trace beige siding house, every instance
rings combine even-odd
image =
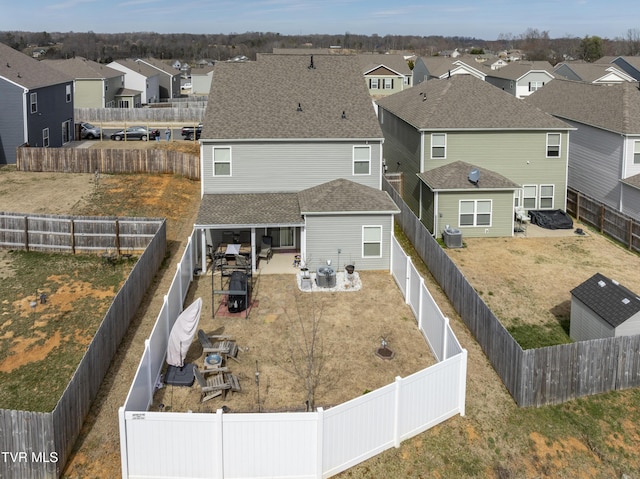
[[[402,54],[361,54],[357,56],[360,62],[367,87],[371,96],[376,99],[390,95],[404,90],[412,86],[412,72],[407,61]]]
[[[438,238],[447,225],[461,230],[465,236],[494,237],[513,235],[514,207],[522,206],[528,210],[549,209],[565,209],[569,125],[470,75],[455,75],[448,79],[423,82],[412,89],[379,101],[379,120],[385,136],[384,158],[387,171],[403,173],[405,201]],[[472,170],[477,170],[480,179],[473,183],[468,176]]]

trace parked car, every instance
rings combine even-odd
[[[194,138],[194,127],[192,126],[185,126],[181,129],[181,133],[184,139],[189,140],[193,140]],[[195,129],[196,135],[196,139],[200,139],[202,128],[202,123],[199,123]]]
[[[188,82],[182,85],[182,89],[192,89],[192,83]]]
[[[94,139],[101,138],[101,132],[100,128],[93,125],[87,122],[80,122],[81,128],[80,133],[82,139]]]
[[[150,135],[146,128],[141,126],[134,126],[125,129],[127,130],[121,130],[114,133],[110,135],[110,139],[118,141],[123,140],[136,139],[144,141],[147,141]]]

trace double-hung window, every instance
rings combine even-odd
[[[385,78],[384,81],[383,85],[383,89],[393,89],[393,79],[391,78]]]
[[[560,157],[561,139],[561,133],[547,133],[546,150],[546,157]]]
[[[379,79],[377,78],[371,78],[370,81],[370,89],[378,89],[379,87]]]
[[[529,82],[529,91],[532,92],[536,91],[544,86],[544,82],[542,81],[531,81],[533,82]]]
[[[446,144],[447,140],[446,133],[431,133],[431,159],[440,158],[446,158]]]
[[[522,206],[526,209],[537,209],[537,185],[523,185],[523,197]]]
[[[66,85],[66,102],[68,103],[72,101],[71,85]]]
[[[492,200],[461,200],[459,206],[459,226],[491,226],[492,218]]]
[[[31,113],[35,113],[38,111],[37,98],[37,93],[31,93],[30,96],[30,111]]]
[[[554,209],[554,185],[540,185],[540,209]]]
[[[633,163],[636,164],[640,164],[640,140],[636,140],[635,142],[634,140],[634,152]]]
[[[44,128],[42,131],[43,143],[43,147],[49,147],[49,128]]]
[[[362,226],[362,257],[380,258],[382,255],[382,226]]]
[[[370,165],[371,163],[371,150],[370,146],[353,146],[353,175],[370,175],[371,171]]]
[[[231,147],[213,147],[213,176],[231,176]]]

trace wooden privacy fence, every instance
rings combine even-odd
[[[640,386],[640,336],[623,337],[594,340],[534,349],[523,350],[504,327],[438,243],[388,182],[383,179],[383,189],[388,192],[402,212],[396,216],[396,221],[402,229],[471,332],[517,404],[522,407],[556,404],[579,397]]]
[[[145,108],[74,108],[75,118],[79,121],[84,121],[92,123],[107,122],[131,123],[136,122],[171,122],[169,123],[182,122],[197,123],[203,120],[206,107],[206,102],[189,103],[181,103],[171,107]]]
[[[596,228],[602,233],[625,245],[630,250],[640,253],[640,222],[575,190],[569,188],[567,191],[567,212],[579,220]]]
[[[46,215],[31,215],[19,213],[0,213],[0,247],[27,250],[65,252],[77,253],[81,252],[112,251],[118,254],[138,253],[144,250],[158,230],[158,219],[104,217],[89,217]]]
[[[0,450],[4,453],[0,463],[0,478],[22,479],[59,478],[82,427],[85,418],[134,315],[165,256],[166,248],[166,222],[162,219],[141,220],[141,228],[146,231],[151,223],[155,225],[155,235],[143,234],[147,245],[122,287],[116,295],[70,381],[52,412],[36,412],[0,409]],[[36,369],[31,374],[40,374]]]
[[[176,151],[160,149],[123,149],[81,148],[46,148],[18,147],[17,153],[16,167],[18,171],[44,172],[85,173],[108,173],[115,174],[119,173],[132,174],[144,173],[175,174],[194,180],[200,179],[200,161],[198,156]]]

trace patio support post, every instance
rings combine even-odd
[[[200,231],[201,231],[201,270],[203,274],[206,273],[207,269],[206,270],[207,262],[207,250],[206,231],[203,227]]]

